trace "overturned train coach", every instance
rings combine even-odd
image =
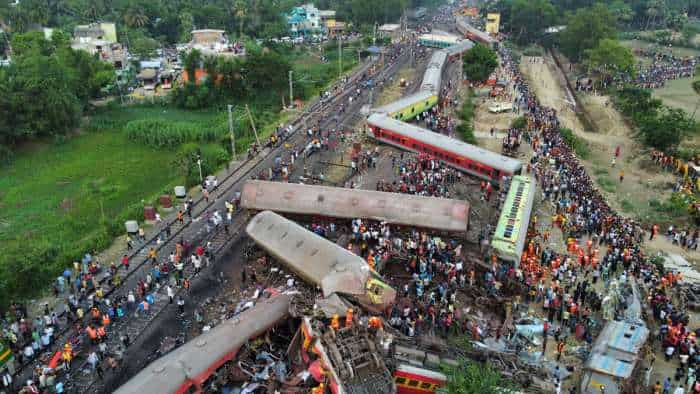
[[[199,393],[204,392],[207,382],[214,377],[218,369],[235,358],[243,345],[250,339],[258,337],[287,319],[290,315],[291,295],[279,294],[264,301],[258,302],[254,308],[250,309],[231,319],[222,323],[148,365],[139,373],[114,392],[118,394],[131,394],[135,393],[164,394]]]
[[[461,171],[483,179],[494,181],[497,185],[503,176],[519,175],[522,170],[522,164],[519,160],[507,157],[420,127],[402,122],[391,118],[383,114],[376,113],[369,116],[367,123],[374,137],[381,142],[406,150],[419,153],[425,153],[444,163]]]
[[[380,275],[370,268],[368,264],[360,257],[326,239],[319,236],[299,225],[271,211],[264,211],[259,213],[251,220],[246,228],[247,234],[264,250],[291,269],[304,280],[321,288],[324,296],[328,297],[335,293],[353,297],[366,308],[378,312],[383,312],[393,304],[396,296],[396,291],[383,281]]]
[[[373,220],[395,225],[421,228],[463,236],[468,231],[469,203],[461,200],[420,196],[395,193],[322,186],[251,180],[244,184],[241,196],[241,207],[254,211],[263,211],[268,210],[289,215],[306,215],[330,218],[353,219],[357,218]]]

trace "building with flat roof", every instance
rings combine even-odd
[[[83,50],[93,55],[98,55],[101,60],[112,64],[117,69],[122,69],[127,66],[128,60],[128,51],[118,41],[115,23],[107,22],[103,22],[86,25],[79,25],[74,28],[73,38],[71,42],[71,47],[76,50]],[[52,30],[45,29],[44,34],[52,34]]]
[[[336,16],[336,11],[332,10],[319,10],[314,4],[308,3],[298,7],[294,7],[290,13],[286,15],[288,29],[291,35],[295,37],[312,35],[317,34],[328,34],[332,35],[341,33],[345,30],[346,26],[344,22],[337,21]]]

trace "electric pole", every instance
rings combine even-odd
[[[373,46],[376,46],[376,34],[377,28],[377,24],[376,21],[373,27]]]
[[[289,99],[290,107],[294,106],[293,105],[293,72],[291,69],[288,74],[289,74]]]
[[[342,74],[342,36],[338,34],[339,57],[339,78],[341,78]]]
[[[232,111],[233,105],[228,104],[228,115],[229,129],[231,141],[232,153],[232,157],[233,161],[236,161],[235,138],[233,123]]]
[[[256,141],[259,147],[262,148],[262,146],[260,142],[255,124],[250,110],[248,104],[246,104],[245,107],[255,135]]]

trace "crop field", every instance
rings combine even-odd
[[[202,122],[209,121],[217,115],[211,112],[188,112],[158,107],[132,107],[102,110],[90,121],[83,134],[58,143],[51,141],[34,143],[19,150],[13,163],[0,169],[0,281],[0,291],[7,295],[19,295],[20,289],[31,291],[39,284],[61,271],[64,266],[80,256],[80,251],[108,246],[113,236],[120,233],[124,219],[136,218],[142,214],[142,201],[152,201],[163,192],[168,192],[177,184],[183,184],[184,174],[173,164],[175,157],[173,150],[155,148],[129,140],[123,127],[129,120],[148,119],[161,119]]]

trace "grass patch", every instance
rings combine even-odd
[[[695,114],[695,120],[700,122],[700,111],[696,111],[700,97],[693,89],[692,84],[688,78],[683,78],[681,79],[671,80],[666,82],[666,85],[662,88],[652,90],[653,97],[661,99],[663,103],[671,107],[685,110],[690,115]]]
[[[616,191],[617,187],[617,183],[609,177],[604,175],[602,175],[597,177],[597,182],[600,187],[605,191],[609,193],[613,193]]]
[[[599,167],[595,167],[593,171],[596,176],[607,176],[609,175],[609,171],[607,169]]]
[[[464,142],[476,145],[477,141],[475,137],[472,122],[475,112],[475,105],[473,102],[473,93],[470,89],[465,96],[463,104],[457,114],[462,122],[457,127],[457,131]]]
[[[629,201],[627,200],[622,200],[621,202],[620,200],[620,205],[623,212],[633,212],[635,209],[634,205]]]
[[[161,193],[172,193],[173,185],[198,183],[198,171],[192,157],[197,150],[203,155],[203,173],[212,173],[228,159],[229,154],[223,141],[200,142],[159,149],[129,139],[125,128],[128,123],[146,120],[177,123],[208,124],[225,119],[226,114],[215,111],[187,111],[157,106],[141,106],[127,107],[109,106],[99,110],[86,124],[83,134],[57,143],[51,140],[37,142],[17,149],[13,163],[0,169],[0,291],[3,295],[3,305],[16,298],[33,296],[45,289],[46,284],[74,260],[78,260],[85,252],[104,249],[109,246],[115,236],[123,233],[123,221],[130,219],[142,219],[144,203],[154,202]],[[236,144],[245,149],[253,138],[242,134]],[[258,116],[261,128],[268,129],[271,114]]]

